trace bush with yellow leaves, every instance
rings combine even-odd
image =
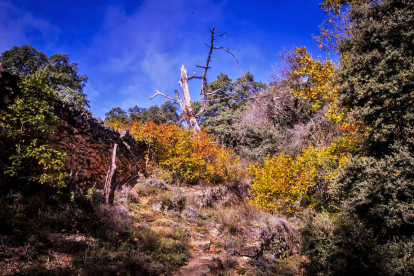
[[[248,176],[252,179],[253,183],[251,188],[252,198],[249,203],[260,208],[289,215],[294,215],[296,211],[300,209],[301,202],[311,188],[319,186],[324,186],[335,177],[336,170],[346,164],[348,158],[345,150],[349,142],[341,140],[333,143],[331,146],[318,150],[313,145],[303,149],[302,154],[293,159],[291,156],[281,153],[277,156],[269,156],[265,159],[263,164],[256,163],[248,167]],[[316,203],[308,199],[307,202],[311,205]]]

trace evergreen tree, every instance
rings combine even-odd
[[[238,136],[231,132],[233,124],[236,118],[240,116],[245,109],[248,102],[256,95],[257,95],[265,89],[266,85],[261,82],[255,82],[252,74],[248,72],[243,77],[239,78],[233,83],[231,79],[225,74],[221,73],[214,82],[209,83],[208,88],[209,93],[215,92],[209,96],[209,100],[206,111],[201,120],[201,126],[208,128],[208,132],[217,136],[222,143],[228,146],[235,147],[237,143]]]
[[[340,173],[331,189],[331,195],[339,211],[332,227],[318,223],[318,219],[311,219],[303,231],[305,241],[304,248],[310,258],[308,269],[309,275],[414,275],[414,269],[414,144],[414,105],[413,101],[414,81],[414,2],[406,0],[386,0],[360,8],[354,8],[351,13],[356,25],[352,32],[352,36],[341,44],[339,48],[344,59],[341,64],[339,72],[339,103],[347,112],[349,124],[359,125],[359,135],[364,138],[359,155],[354,157]]]
[[[137,106],[128,109],[129,115],[131,121],[139,121],[143,123],[146,121],[152,121],[157,124],[161,124],[166,123],[173,124],[178,122],[180,117],[178,113],[178,109],[179,107],[177,103],[171,101],[167,101],[160,107],[156,105],[148,108],[141,108]]]
[[[105,113],[105,122],[107,122],[111,123],[116,122],[129,123],[131,120],[127,114],[126,111],[119,107],[113,107],[109,112]]]

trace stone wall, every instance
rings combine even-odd
[[[102,120],[98,118],[93,118],[88,111],[84,110],[75,109],[73,104],[56,101],[55,110],[60,119],[60,123],[57,134],[55,135],[53,145],[59,150],[67,153],[67,164],[65,170],[71,174],[71,181],[79,184],[84,187],[88,187],[95,185],[98,187],[103,187],[108,169],[112,161],[112,152],[114,143],[118,144],[116,163],[117,167],[117,182],[120,184],[124,183],[138,175],[140,168],[140,164],[143,164],[145,149],[144,145],[135,141],[133,137],[127,132],[120,133],[112,128],[104,125]],[[20,96],[20,90],[17,85],[20,78],[3,71],[0,65],[0,108],[4,108]],[[0,157],[0,170],[4,170],[4,165],[7,161],[8,149],[14,146],[10,141],[1,140],[0,143],[0,149],[3,153]],[[0,172],[0,185],[4,183],[3,174]]]
[[[73,180],[83,186],[97,185],[99,187],[103,187],[108,169],[111,164],[113,147],[114,143],[118,144],[116,163],[117,167],[117,183],[124,183],[137,176],[141,165],[144,159],[145,146],[135,141],[132,135],[125,131],[120,133],[112,128],[104,125],[103,121],[98,118],[92,118],[88,111],[75,109],[72,103],[60,103],[56,109],[61,122],[54,140],[54,144],[56,148],[67,153],[68,162],[66,168],[67,172],[71,174]]]

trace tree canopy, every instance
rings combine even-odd
[[[222,143],[232,147],[237,146],[237,137],[232,131],[232,127],[237,117],[239,117],[246,107],[248,102],[261,93],[266,88],[266,84],[254,81],[254,76],[249,71],[243,75],[245,76],[239,78],[234,82],[225,74],[221,73],[216,80],[208,84],[208,93],[215,91],[217,91],[209,96],[206,110],[202,118],[201,126],[208,128],[209,133],[216,135]]]
[[[89,107],[89,102],[86,96],[83,92],[83,88],[84,88],[88,79],[86,75],[80,75],[79,71],[77,67],[77,63],[71,63],[67,54],[55,54],[48,57],[43,53],[36,50],[36,48],[30,45],[24,45],[20,47],[16,46],[11,49],[2,53],[0,57],[0,61],[5,69],[22,77],[36,73],[42,75],[47,81],[49,87],[56,91],[56,96],[62,100],[72,102],[79,107]]]
[[[167,101],[160,107],[156,105],[148,108],[141,108],[137,106],[128,109],[128,112],[119,107],[112,108],[109,112],[105,113],[105,122],[111,123],[115,122],[128,123],[135,121],[140,121],[138,122],[144,123],[147,121],[151,121],[157,124],[161,124],[165,123],[172,124],[177,123],[180,119],[178,112],[179,107],[177,103],[171,101]]]

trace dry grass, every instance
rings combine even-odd
[[[103,197],[101,192],[93,189],[86,195],[78,191],[74,192],[72,198],[67,194],[53,194],[43,186],[39,186],[27,195],[21,195],[10,198],[0,194],[0,275],[78,275],[126,275],[132,273],[136,275],[158,275],[164,273],[170,273],[187,260],[188,256],[188,242],[186,238],[186,233],[172,227],[170,231],[155,232],[130,214],[131,205],[134,209],[137,203],[138,192],[130,187],[123,187],[115,193],[115,206],[102,205]]]

